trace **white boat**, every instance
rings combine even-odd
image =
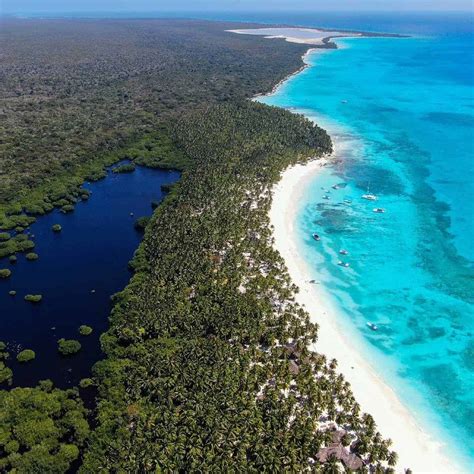
[[[381,208],[375,208],[374,207],[373,212],[378,213],[385,213],[385,209]]]
[[[324,194],[323,199],[328,200],[330,199],[330,196],[326,195],[325,196]]]
[[[332,186],[332,189],[336,190],[340,189],[339,185],[335,184]]]
[[[378,326],[375,324],[371,322],[367,322],[367,325],[371,330],[376,331],[378,330]]]
[[[370,193],[370,189],[368,184],[366,193],[363,195],[362,196],[363,199],[371,201],[375,201],[377,200],[377,196],[373,194]]]
[[[320,236],[318,234],[314,233],[313,232],[312,236],[315,241],[320,241]]]
[[[346,268],[350,267],[350,264],[346,262],[340,261],[338,263],[339,266]]]
[[[376,196],[372,194],[366,194],[362,195],[362,198],[366,200],[372,201],[376,201],[377,200],[377,196]]]
[[[339,254],[344,255],[348,255],[349,253],[347,250],[343,249],[342,248],[339,252]]]

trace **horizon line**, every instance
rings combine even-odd
[[[342,13],[393,13],[397,14],[410,13],[447,13],[452,12],[469,13],[474,14],[474,9],[431,9],[403,10],[381,9],[375,10],[371,9],[337,10],[311,9],[268,9],[256,10],[234,9],[203,9],[199,10],[187,9],[181,9],[175,10],[171,9],[149,10],[132,10],[128,9],[102,10],[16,10],[0,11],[0,16],[4,14],[24,14],[61,13],[151,13],[155,14],[162,13]]]

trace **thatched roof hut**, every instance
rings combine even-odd
[[[289,369],[291,374],[296,376],[297,375],[298,375],[300,369],[298,365],[294,360],[290,360]]]
[[[336,430],[333,435],[333,442],[328,447],[322,448],[318,451],[317,456],[320,463],[324,463],[334,458],[341,461],[346,467],[352,470],[357,470],[362,468],[364,464],[363,460],[356,455],[348,451],[341,443],[342,438],[345,434],[345,432],[341,430]]]

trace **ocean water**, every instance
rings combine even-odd
[[[6,343],[11,356],[6,364],[13,369],[13,386],[33,386],[41,379],[51,379],[59,387],[76,386],[81,378],[89,377],[94,363],[102,357],[98,336],[108,328],[108,318],[111,308],[110,296],[123,289],[132,275],[127,266],[142,238],[142,233],[135,230],[134,223],[137,217],[152,214],[151,201],[160,201],[164,196],[160,184],[175,182],[179,176],[178,172],[137,167],[134,173],[120,174],[108,173],[107,179],[83,185],[93,193],[88,201],[78,203],[73,213],[65,214],[55,211],[39,218],[30,228],[39,258],[37,261],[29,262],[19,253],[17,264],[9,264],[8,259],[0,259],[0,268],[10,268],[13,274],[8,280],[0,280],[0,340]],[[57,350],[58,338],[77,339],[82,343],[82,351],[71,357],[61,357]],[[15,356],[21,349],[33,349],[36,353],[36,360],[25,364],[16,363]],[[44,295],[41,304],[33,305],[24,301],[24,296],[30,293]],[[78,327],[83,324],[90,325],[94,331],[91,336],[83,337],[78,334]],[[61,233],[52,233],[51,226],[58,223],[63,227]],[[14,298],[7,293],[12,289],[18,292]]]
[[[339,311],[339,325],[362,351],[378,374],[392,387],[423,428],[445,443],[445,449],[462,462],[468,472],[474,463],[474,40],[471,17],[417,16],[370,24],[372,30],[387,30],[414,35],[408,39],[374,38],[337,40],[338,50],[312,52],[307,59],[309,67],[283,84],[273,96],[262,98],[263,102],[303,113],[328,130],[338,147],[337,160],[314,179],[305,193],[295,219],[299,235],[301,252],[315,279],[321,283]],[[358,16],[357,20],[322,23],[312,18],[314,26],[369,29]],[[376,202],[361,199],[368,190],[379,198]],[[315,242],[310,236],[314,231],[321,235],[321,242]],[[370,330],[368,322],[376,323],[378,330]],[[350,264],[349,268],[338,266],[340,260]],[[375,207],[384,208],[384,213],[372,212]],[[341,256],[340,249],[346,249],[350,254]]]

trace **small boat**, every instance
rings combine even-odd
[[[346,262],[340,261],[338,262],[338,266],[340,266],[346,268],[350,267],[350,264]]]
[[[346,100],[341,100],[341,103],[345,104],[349,102]]]
[[[330,196],[326,195],[325,196],[324,194],[323,199],[328,200],[330,199]]]
[[[318,234],[314,233],[313,232],[312,236],[315,241],[320,241],[320,236]]]
[[[339,254],[344,255],[348,255],[349,253],[347,250],[343,249],[342,248],[339,252]]]
[[[134,213],[132,212],[130,212],[130,216],[134,216]]]
[[[370,192],[370,188],[369,183],[367,186],[367,190],[365,194],[363,195],[362,196],[363,199],[371,201],[375,201],[377,200],[377,196],[371,193]]]
[[[375,208],[374,207],[373,212],[378,213],[384,213],[385,211],[385,209],[381,208]]]
[[[344,203],[349,204],[353,203],[352,202],[352,200],[350,199],[344,199]]]
[[[375,324],[371,322],[367,322],[367,325],[371,330],[376,331],[378,330],[378,326]]]
[[[332,189],[336,190],[340,189],[339,185],[338,184],[334,184],[332,187]]]
[[[366,200],[372,201],[376,201],[377,200],[377,196],[376,196],[372,194],[366,194],[362,195],[362,198]]]

